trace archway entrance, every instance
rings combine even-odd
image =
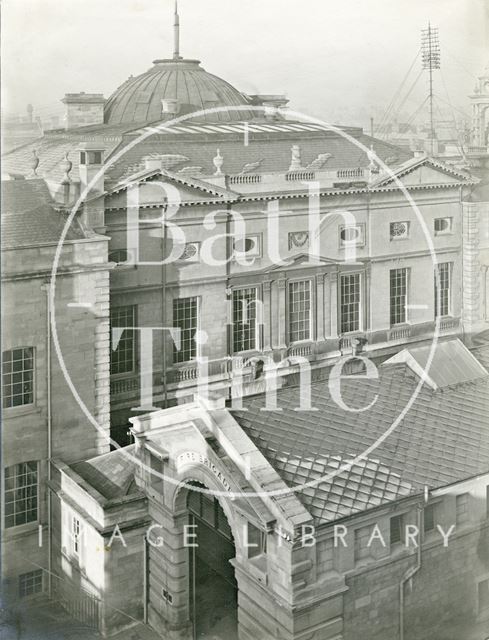
[[[231,529],[221,506],[214,497],[204,493],[189,490],[187,500],[190,524],[196,527],[189,532],[196,534],[196,538],[192,538],[188,541],[199,546],[189,548],[190,583],[189,587],[190,611],[194,632],[194,640],[237,640],[237,584],[230,560],[235,557],[235,547]],[[201,484],[195,485],[204,488]]]

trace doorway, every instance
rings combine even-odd
[[[189,516],[189,524],[196,527],[189,531],[197,536],[188,541],[199,546],[189,548],[190,580],[189,590],[191,619],[193,624],[193,640],[237,640],[237,585],[233,567],[229,561],[235,557],[235,547],[230,526],[217,499],[204,493],[189,490],[187,501]],[[201,484],[196,486],[204,488]]]

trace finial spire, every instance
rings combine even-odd
[[[180,26],[178,10],[178,0],[175,0],[174,17],[174,45],[173,60],[181,60],[180,51]]]

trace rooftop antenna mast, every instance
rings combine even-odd
[[[433,28],[429,22],[428,27],[422,30],[422,68],[429,71],[429,98],[430,120],[430,146],[431,156],[434,152],[434,145],[435,135],[433,109],[433,71],[440,68],[440,45],[439,43],[438,28]]]
[[[178,0],[175,0],[174,11],[174,45],[173,60],[181,60],[182,58],[180,55],[180,25],[178,9]]]

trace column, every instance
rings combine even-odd
[[[324,293],[325,275],[326,274],[322,273],[316,276],[316,341],[320,342],[325,340],[325,321],[324,323],[325,315],[325,297]]]
[[[332,338],[338,337],[338,284],[339,276],[338,269],[336,269],[331,272],[330,277],[330,308],[331,328],[330,333]]]
[[[285,348],[286,346],[286,295],[287,279],[282,279],[277,282],[278,288],[278,307],[277,311],[278,321],[278,348]]]
[[[263,338],[262,351],[270,351],[272,342],[272,325],[271,310],[272,306],[271,301],[271,280],[263,281]]]

